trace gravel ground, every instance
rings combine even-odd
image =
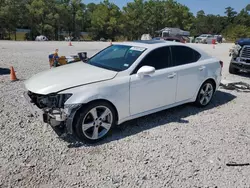
[[[129,187],[145,187],[152,188],[164,187],[185,188],[189,187],[230,188],[250,188],[250,166],[233,167],[225,165],[230,162],[241,163],[250,163],[250,121],[249,117],[250,105],[249,94],[221,89],[217,92],[211,104],[206,109],[200,110],[191,105],[185,105],[128,122],[114,129],[112,135],[97,145],[74,145],[60,139],[50,127],[46,128],[34,118],[30,114],[21,95],[23,91],[23,81],[36,73],[49,68],[47,56],[55,49],[59,47],[59,55],[66,55],[75,54],[79,51],[87,51],[91,55],[109,44],[108,43],[90,42],[73,43],[71,48],[67,42],[20,42],[0,41],[0,183],[0,187],[86,187]],[[246,75],[233,76],[228,73],[229,59],[228,52],[232,44],[220,44],[214,49],[209,45],[197,45],[201,48],[224,61],[223,79],[231,81],[242,81],[250,83],[250,78]],[[8,68],[13,66],[20,81],[10,83]]]

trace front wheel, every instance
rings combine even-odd
[[[116,120],[116,114],[114,109],[113,106],[106,102],[102,101],[100,102],[95,102],[88,105],[84,107],[84,110],[79,114],[75,129],[77,136],[83,141],[87,141],[85,142],[92,143],[97,142],[101,140],[109,134],[111,129],[115,124]]]
[[[196,99],[195,104],[200,107],[204,107],[208,105],[210,102],[213,96],[215,91],[215,87],[213,83],[210,81],[206,81],[201,87],[199,91]]]

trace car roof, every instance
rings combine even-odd
[[[140,47],[150,49],[166,46],[175,45],[184,45],[184,44],[177,42],[161,40],[137,40],[139,41],[124,42],[114,43],[120,45],[124,45]]]
[[[113,44],[124,45],[131,46],[135,47],[146,48],[150,50],[152,50],[156,48],[167,46],[176,46],[174,45],[182,46],[186,46],[192,48],[194,50],[195,50],[201,54],[204,58],[211,57],[211,56],[196,46],[196,44],[190,43],[183,43],[171,41],[159,40],[143,40],[139,41],[123,42],[117,42]]]

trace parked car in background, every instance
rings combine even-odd
[[[106,39],[102,37],[103,38],[100,38],[101,43],[102,42],[106,42],[107,40]]]
[[[74,134],[83,141],[92,142],[96,142],[104,138],[110,131],[115,126],[127,121],[176,106],[191,102],[200,107],[204,107],[209,104],[220,83],[223,64],[220,60],[207,54],[193,45],[171,42],[160,40],[148,40],[144,41],[140,41],[117,43],[107,47],[87,60],[87,62],[79,62],[62,66],[55,69],[51,69],[33,76],[24,83],[27,90],[24,94],[32,113],[42,121],[51,125],[55,130],[59,129],[68,134]]]
[[[73,41],[73,38],[75,37],[69,36],[65,37],[64,36],[65,41]]]
[[[207,41],[213,40],[211,39],[215,37],[214,36],[210,34],[203,34],[198,37],[196,37],[195,42],[196,43],[201,43],[206,44],[209,42]]]
[[[250,38],[242,38],[244,39],[240,39],[235,42],[235,46],[231,49],[230,50],[230,54],[228,55],[232,57],[231,60],[229,67],[229,73],[234,74],[240,73],[238,72],[241,71],[241,70],[249,72],[250,70]]]
[[[179,37],[171,36],[173,37],[162,37],[164,38],[160,37],[156,37],[152,39],[154,40],[158,40],[173,41],[178,42],[185,43],[185,40],[183,38]]]
[[[38,36],[37,36],[35,40],[36,41],[48,41],[48,38],[46,36],[42,35]]]

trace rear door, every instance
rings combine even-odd
[[[177,72],[178,77],[177,80],[177,84],[176,103],[181,102],[193,98],[196,93],[197,89],[199,88],[201,83],[204,79],[206,75],[205,70],[206,68],[207,67],[198,61],[201,56],[198,52],[187,46],[180,46],[176,45],[178,46],[171,46],[171,49],[173,61],[173,65],[174,67],[178,67]]]

